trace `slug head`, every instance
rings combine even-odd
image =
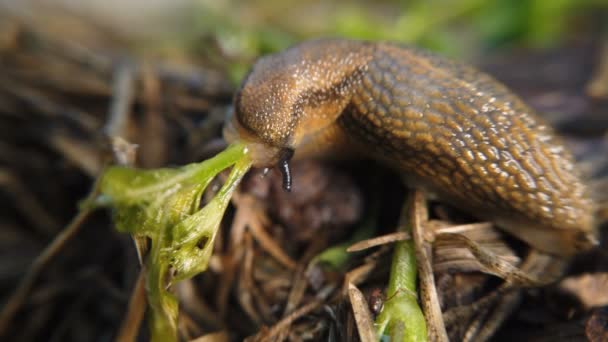
[[[351,41],[339,40],[317,40],[304,43],[277,54],[267,56],[257,61],[237,92],[234,103],[234,113],[225,127],[224,134],[228,141],[240,139],[248,143],[255,166],[267,167],[279,164],[285,179],[289,178],[288,161],[297,149],[307,138],[332,125],[345,108],[349,100],[353,82],[358,81],[366,67],[372,46],[353,45]]]
[[[269,166],[278,162],[279,155],[285,150],[293,150],[293,134],[300,111],[296,103],[297,99],[296,81],[288,71],[289,67],[282,59],[275,56],[270,56],[262,59],[255,64],[253,68],[243,81],[234,101],[234,112],[230,121],[225,128],[225,135],[228,141],[236,138],[246,141],[250,148],[256,166]]]

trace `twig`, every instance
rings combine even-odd
[[[91,177],[95,177],[99,172],[102,166],[99,156],[99,151],[98,146],[70,136],[61,132],[51,132],[48,137],[49,143],[68,161],[75,165],[86,174]]]
[[[38,277],[45,267],[57,254],[71,238],[75,236],[84,222],[95,208],[89,204],[97,197],[99,190],[99,185],[101,177],[98,177],[95,182],[90,193],[84,201],[84,205],[64,230],[59,233],[34,261],[27,271],[25,275],[7,301],[0,314],[0,337],[5,335],[14,316],[24,303],[27,295],[30,291]]]
[[[373,260],[366,263],[347,272],[344,277],[344,281],[342,287],[342,294],[347,297],[350,284],[355,285],[355,286],[364,281],[374,270],[378,264],[378,260]]]
[[[348,291],[350,301],[358,330],[359,336],[362,342],[373,342],[378,340],[374,327],[374,323],[366,301],[364,296],[358,288],[354,284],[350,283],[348,285],[349,290]]]
[[[427,249],[427,245],[424,238],[423,225],[428,219],[428,215],[424,195],[421,191],[414,191],[413,196],[413,205],[411,206],[410,219],[412,222],[412,232],[414,243],[420,283],[421,300],[428,328],[429,340],[434,341],[449,341],[444,323],[436,289],[431,263],[431,256]]]
[[[256,241],[260,244],[262,248],[276,259],[280,263],[284,266],[293,271],[297,266],[296,262],[283,251],[283,250],[276,242],[266,231],[261,225],[259,221],[253,221],[249,223],[249,227],[252,234]]]
[[[21,84],[18,80],[11,79],[0,75],[0,88],[21,101],[21,103],[32,108],[34,112],[46,115],[52,119],[63,118],[79,124],[81,128],[87,132],[95,132],[98,128],[98,121],[88,112],[82,111],[71,105],[59,104],[55,103],[48,95],[43,92]]]
[[[135,341],[143,318],[146,306],[145,286],[145,275],[146,271],[145,267],[142,267],[134,287],[129,301],[128,310],[124,320],[123,321],[121,327],[117,336],[116,341],[121,342],[126,342]]]
[[[322,299],[318,298],[305,305],[294,311],[289,315],[284,318],[280,321],[275,324],[267,333],[260,336],[254,340],[266,341],[270,340],[292,324],[296,320],[320,307],[323,303]]]
[[[320,237],[309,245],[303,255],[299,260],[299,265],[295,272],[291,282],[292,286],[287,299],[283,313],[283,316],[287,316],[291,312],[296,309],[301,302],[303,298],[309,283],[308,275],[311,268],[314,264],[314,256],[318,254],[320,250],[326,246],[327,239]]]
[[[364,240],[356,243],[347,248],[347,252],[356,252],[382,245],[400,241],[409,240],[411,237],[409,232],[396,232],[389,234]]]
[[[463,341],[488,341],[492,336],[517,307],[521,301],[522,295],[522,291],[515,291],[506,294],[500,299],[497,305],[484,320],[482,324],[478,327],[471,339],[467,338],[467,334],[463,337]]]
[[[265,214],[256,202],[254,198],[248,195],[241,194],[237,194],[233,200],[237,208],[237,214],[232,229],[230,246],[234,248],[239,246],[246,227],[248,227],[254,239],[259,243],[262,248],[284,266],[290,270],[295,270],[297,266],[296,262],[290,257],[287,254],[268,233],[263,226],[268,225],[269,221]]]
[[[159,167],[165,164],[169,153],[168,149],[171,143],[167,141],[167,124],[162,114],[163,97],[162,94],[163,89],[159,79],[150,66],[144,65],[142,69],[142,73],[141,79],[143,87],[142,91],[145,108],[145,114],[139,135],[139,140],[146,142],[140,155],[140,160],[143,167]]]
[[[258,311],[255,307],[254,300],[254,296],[251,292],[255,292],[255,287],[252,274],[253,270],[254,251],[253,250],[253,240],[250,234],[245,234],[244,239],[244,244],[245,254],[244,254],[238,281],[238,299],[243,309],[251,320],[258,324],[262,324],[263,319]]]
[[[21,180],[9,171],[0,167],[0,184],[12,197],[15,205],[19,210],[23,212],[25,218],[30,221],[37,231],[42,233],[47,236],[53,236],[59,228],[60,224],[46,209],[29,189],[25,186]]]
[[[226,342],[230,341],[229,334],[224,330],[221,331],[207,334],[196,338],[190,341],[191,342]]]
[[[133,101],[134,93],[134,76],[133,67],[126,62],[118,67],[114,74],[113,93],[112,100],[109,112],[109,116],[104,131],[107,136],[113,138],[117,137],[128,138],[124,136],[127,131],[130,108]]]

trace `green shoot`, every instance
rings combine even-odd
[[[372,237],[375,231],[376,220],[374,216],[371,216],[363,222],[361,224],[348,241],[328,248],[317,255],[312,259],[311,264],[327,265],[336,270],[342,269],[354,254],[347,252],[348,247],[355,243]]]
[[[401,341],[406,342],[423,341],[427,341],[427,331],[425,318],[418,304],[416,284],[417,279],[417,271],[415,251],[412,240],[396,242],[392,261],[387,296],[383,309],[376,319],[376,323],[378,331],[378,336],[386,335],[390,336],[390,341]],[[411,231],[411,227],[408,226],[406,230]]]

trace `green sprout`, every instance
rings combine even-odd
[[[326,265],[336,270],[343,269],[352,257],[353,253],[350,253],[346,250],[353,244],[366,239],[370,238],[374,235],[376,223],[375,212],[370,216],[359,226],[348,241],[328,248],[317,255],[311,260],[311,265]]]
[[[395,243],[395,248],[390,273],[389,284],[387,290],[387,297],[382,310],[376,319],[378,336],[389,336],[391,341],[415,342],[416,341],[427,341],[427,331],[425,318],[419,305],[416,286],[417,278],[417,269],[414,245],[412,239]]]
[[[100,187],[102,195],[97,200],[98,204],[112,207],[117,230],[131,234],[136,238],[148,238],[152,244],[146,260],[146,285],[148,301],[151,312],[151,333],[152,341],[177,341],[177,329],[178,301],[170,291],[171,286],[178,281],[188,279],[206,270],[213,250],[214,242],[223,216],[232,194],[240,181],[252,164],[245,145],[241,143],[235,143],[211,159],[174,169],[141,170],[127,167],[113,167],[108,169],[102,178]],[[234,165],[228,178],[222,187],[208,203],[201,208],[201,196],[207,187],[218,173]]]

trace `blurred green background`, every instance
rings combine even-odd
[[[226,69],[235,81],[240,79],[253,60],[259,55],[279,50],[304,39],[323,36],[337,36],[375,40],[384,39],[412,43],[464,60],[474,61],[498,49],[521,47],[542,48],[553,46],[563,41],[601,31],[608,24],[608,0],[388,0],[366,1],[314,0],[132,0],[92,0],[80,2],[69,0],[23,1],[0,1],[0,10],[10,11],[35,21],[60,13],[63,17],[67,14],[126,39],[133,46],[148,53],[201,59]]]
[[[240,61],[252,59],[259,55],[280,50],[300,40],[322,36],[337,36],[377,40],[385,39],[416,44],[460,59],[475,60],[487,53],[499,49],[519,47],[546,48],[599,29],[602,21],[608,24],[608,0],[458,0],[420,0],[406,1],[384,0],[370,2],[360,1],[328,1],[316,0],[300,1],[294,0],[210,1],[197,2],[197,10],[192,12],[192,27],[186,27],[177,41],[170,39],[165,42],[179,42],[188,49],[194,49],[196,53],[207,53],[204,49],[209,44],[200,44],[201,39],[210,38],[215,40],[225,55]],[[233,79],[240,79],[250,63],[235,63],[230,68]],[[590,16],[596,16],[598,20],[589,20]]]

